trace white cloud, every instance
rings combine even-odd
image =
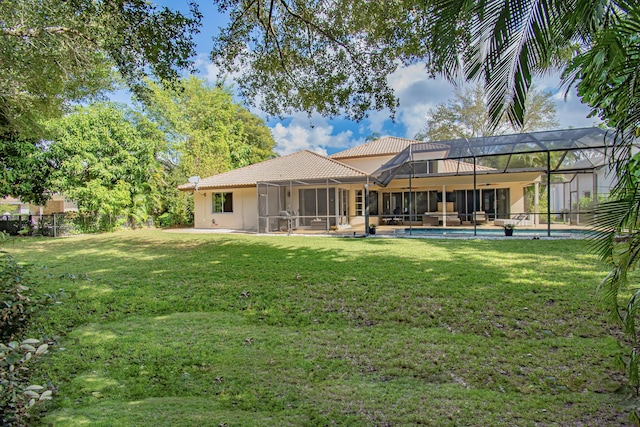
[[[399,105],[396,110],[395,119],[395,126],[390,116],[390,111],[386,110],[369,112],[365,125],[370,131],[383,135],[388,134],[390,129],[396,132],[395,136],[412,138],[423,128],[428,110],[452,97],[455,89],[452,84],[441,78],[433,79],[429,77],[422,64],[417,64],[399,69],[388,78],[389,82],[399,100]],[[397,134],[398,130],[403,134]]]
[[[405,134],[400,136],[411,138],[424,127],[428,111],[441,103],[445,102],[454,95],[454,85],[442,78],[430,78],[421,63],[407,67],[401,68],[389,78],[389,83],[394,89],[400,101],[397,116],[397,120],[405,127]]]
[[[556,104],[557,118],[561,129],[586,127],[597,126],[602,122],[597,117],[587,118],[590,113],[590,108],[586,105],[582,103],[577,95],[576,89],[572,88],[567,92],[565,88],[560,87],[560,79],[558,74],[552,74],[534,80],[535,87],[540,90],[549,91],[553,93],[553,98]]]
[[[277,144],[275,150],[278,154],[283,155],[306,149],[323,155],[327,155],[329,151],[333,152],[342,150],[351,146],[355,145],[355,142],[364,142],[354,140],[353,134],[352,130],[339,131],[336,133],[334,126],[327,121],[327,119],[317,116],[312,116],[310,119],[306,114],[302,113],[294,116],[288,121],[276,123],[271,129],[273,137]]]

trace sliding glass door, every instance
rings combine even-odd
[[[338,189],[338,197],[336,197],[336,188],[306,188],[304,189],[299,189],[299,223],[303,226],[309,226],[314,219],[327,220],[329,226],[347,223],[348,211],[349,190]]]

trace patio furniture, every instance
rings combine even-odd
[[[487,222],[488,221],[488,217],[485,211],[476,211],[473,216],[472,214],[471,220],[472,224],[475,215],[475,218],[476,224],[483,224]]]
[[[437,202],[438,211],[434,212],[425,212],[422,217],[423,225],[429,225],[438,226],[442,225],[446,223],[447,226],[454,225],[461,225],[462,221],[459,216],[458,212],[454,211],[454,202],[446,202],[446,205],[442,202]],[[446,213],[444,210],[446,207]]]
[[[422,225],[437,226],[439,226],[440,221],[438,217],[426,214],[422,215]]]
[[[402,217],[383,217],[385,218],[381,218],[381,222],[385,225],[397,225],[404,224],[404,221]]]
[[[422,217],[423,225],[429,225],[438,226],[443,225],[446,219],[446,226],[453,225],[461,225],[461,220],[459,217],[457,212],[452,212],[445,214],[441,212],[427,212]]]
[[[462,222],[457,213],[458,212],[452,212],[454,213],[450,213],[446,214],[446,224],[447,226],[452,225],[461,225]],[[444,224],[444,217],[442,223]]]
[[[295,211],[291,212],[287,211],[280,211],[280,218],[278,218],[278,227],[280,231],[286,231],[290,232],[293,230],[297,229],[297,214]]]
[[[519,226],[517,225],[525,226],[532,225],[530,220],[528,218],[528,214],[519,214],[510,219],[494,219],[494,225],[505,227],[503,226],[508,225]]]

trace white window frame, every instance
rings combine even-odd
[[[216,214],[233,213],[233,192],[213,192],[211,195],[211,213]],[[225,200],[228,194],[231,196],[231,210],[225,210],[225,204],[226,206]],[[222,199],[218,202],[221,210],[216,210],[216,200],[220,198]]]

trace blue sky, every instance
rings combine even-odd
[[[304,111],[282,119],[269,118],[262,112],[255,109],[250,110],[255,114],[266,119],[277,145],[275,150],[282,156],[305,148],[322,154],[331,154],[365,142],[366,138],[374,133],[411,139],[424,126],[426,113],[440,103],[445,102],[453,96],[454,87],[443,79],[430,79],[422,65],[414,65],[399,70],[390,77],[389,81],[400,101],[400,106],[397,111],[395,122],[390,119],[389,111],[371,111],[367,119],[360,122],[355,122],[339,118],[329,119],[316,115],[309,116]],[[228,20],[226,16],[219,14],[215,5],[210,1],[198,1],[203,17],[201,32],[196,37],[198,56],[194,58],[201,77],[215,83],[218,71],[208,59],[212,43],[211,39]],[[578,100],[573,91],[565,101],[564,92],[559,91],[559,78],[553,75],[535,81],[536,89],[554,92],[558,119],[561,128],[593,126],[599,123],[596,118],[586,118],[590,110]],[[156,3],[175,9],[188,10],[186,0],[163,0]]]

